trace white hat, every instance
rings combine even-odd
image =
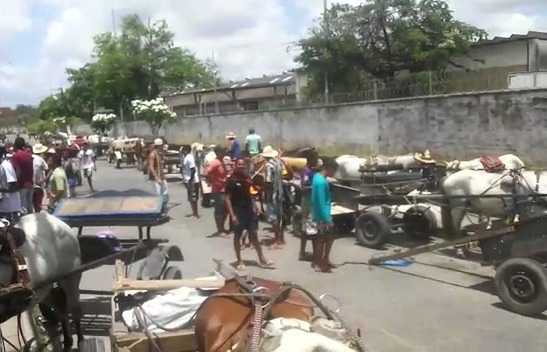
[[[272,147],[272,146],[269,145],[264,148],[262,153],[260,155],[267,158],[274,158],[278,156],[279,156],[279,152]]]
[[[154,141],[154,145],[159,146],[163,145],[163,140],[160,138],[156,138]]]
[[[235,139],[237,137],[235,133],[234,132],[230,132],[226,135],[226,139]]]
[[[38,143],[33,146],[32,150],[34,154],[40,154],[45,153],[48,149],[48,147],[43,145],[44,144]]]

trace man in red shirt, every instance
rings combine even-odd
[[[227,219],[227,213],[225,207],[225,201],[224,196],[226,179],[227,175],[226,169],[223,163],[223,156],[224,152],[220,146],[216,146],[214,150],[216,157],[210,164],[207,169],[207,176],[212,185],[212,197],[214,204],[214,216],[217,229],[217,235],[223,237],[227,236],[227,231],[225,229],[224,225]]]
[[[11,162],[16,172],[20,189],[19,193],[21,201],[21,214],[27,214],[34,212],[32,199],[33,195],[34,180],[33,182],[34,171],[32,154],[27,151],[25,140],[21,137],[17,137],[14,142],[13,149],[14,147],[14,153]]]

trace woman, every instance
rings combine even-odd
[[[312,240],[313,248],[313,257],[312,266],[316,271],[320,271],[326,273],[330,273],[335,266],[330,262],[330,254],[334,240],[333,231],[333,226],[331,212],[331,192],[329,183],[326,177],[333,177],[337,169],[338,165],[334,159],[325,159],[318,172],[313,176],[312,185],[311,203],[312,219],[317,228],[317,233]]]
[[[308,237],[308,231],[311,235],[315,234],[315,229],[311,220],[311,190],[313,177],[316,172],[318,167],[322,166],[319,161],[317,156],[308,156],[306,165],[302,170],[300,175],[301,205],[302,226],[300,230],[300,243],[299,260],[301,261],[305,260],[306,254],[306,248]]]
[[[225,196],[226,208],[230,217],[231,222],[234,227],[234,235],[233,242],[237,263],[237,271],[245,270],[245,266],[241,256],[241,237],[246,230],[250,241],[257,253],[260,267],[273,267],[273,261],[266,259],[263,253],[262,248],[257,236],[258,224],[258,219],[256,205],[254,197],[251,193],[252,186],[252,182],[246,173],[246,161],[242,158],[237,159],[235,168],[232,175],[228,178],[225,187]]]

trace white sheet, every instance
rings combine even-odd
[[[194,315],[201,304],[206,298],[206,293],[197,289],[184,287],[177,289],[171,290],[163,294],[159,294],[141,305],[145,312],[144,317],[147,327],[151,332],[158,333],[165,332],[162,328],[173,329],[180,329],[184,327]],[[145,330],[139,324],[135,314],[135,309],[141,309],[137,307],[122,312],[122,318],[125,325],[133,331],[141,331]]]

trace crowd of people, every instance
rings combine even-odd
[[[96,170],[95,155],[91,149],[85,143],[77,154],[78,166],[74,165],[74,161],[66,152],[62,154],[53,149],[38,143],[33,146],[28,145],[22,137],[16,137],[12,147],[0,147],[0,216],[12,222],[17,221],[22,215],[47,211],[53,211],[62,199],[75,195],[75,188],[77,184],[77,173],[82,172],[89,185],[92,192],[94,191],[92,179]],[[44,210],[44,202],[47,198],[47,205]]]
[[[261,267],[274,267],[274,262],[266,258],[258,237],[259,220],[261,216],[272,228],[274,240],[269,249],[283,249],[286,245],[284,230],[286,226],[284,215],[288,205],[292,202],[291,195],[287,190],[287,179],[294,175],[293,169],[281,159],[282,153],[271,146],[262,147],[261,137],[251,128],[242,149],[234,133],[227,133],[228,149],[220,145],[214,148],[216,158],[203,168],[202,172],[211,185],[216,229],[216,236],[227,237],[233,234],[233,245],[235,252],[237,269],[241,271],[246,269],[241,254],[242,247],[254,247]],[[313,248],[312,269],[322,272],[332,272],[335,266],[330,262],[330,254],[333,243],[333,224],[331,214],[331,196],[328,178],[333,176],[337,167],[335,160],[320,160],[317,155],[312,154],[307,159],[307,163],[300,175],[300,187],[302,194],[301,206],[303,215],[302,228],[299,234],[301,241],[299,260],[305,260],[306,241],[311,240]],[[192,211],[187,218],[200,218],[198,202],[200,191],[200,166],[190,147],[184,147],[182,151],[182,177],[188,193],[188,198]],[[150,171],[156,181],[156,185],[166,184],[162,170],[158,167],[151,166]],[[264,170],[255,170],[255,165],[250,159],[260,155],[265,161]],[[150,158],[151,165],[157,161],[159,153]],[[259,205],[259,199],[265,203],[265,212]],[[158,139],[156,154],[161,150],[161,143]],[[259,174],[263,174],[263,182],[257,181]]]

